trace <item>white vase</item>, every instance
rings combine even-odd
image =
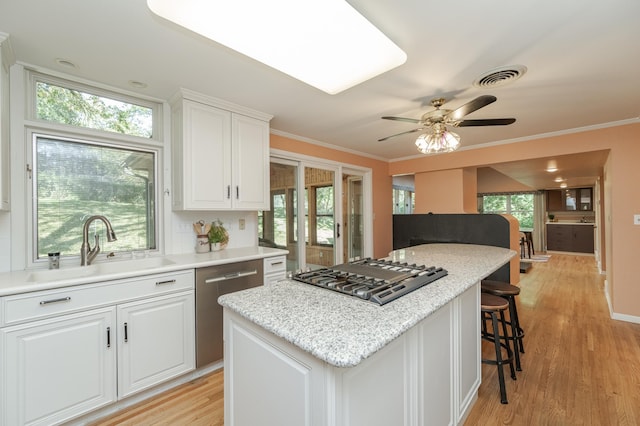
[[[217,251],[221,250],[221,243],[217,242],[219,243],[211,243],[211,247],[212,251]]]

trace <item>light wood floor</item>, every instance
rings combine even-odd
[[[518,308],[525,331],[525,353],[522,357],[523,370],[514,382],[507,376],[508,406],[500,403],[496,367],[482,364],[483,377],[478,399],[465,425],[640,425],[640,325],[611,320],[603,291],[605,279],[599,275],[593,257],[553,254],[548,263],[535,263],[528,273],[521,275],[521,291]],[[223,425],[223,373],[218,371],[98,422],[94,426],[129,425]]]

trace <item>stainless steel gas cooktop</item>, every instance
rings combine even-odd
[[[447,271],[440,267],[402,263],[385,260],[378,260],[368,258],[347,263],[293,275],[293,279],[302,282],[339,292],[382,305],[387,303],[437,280],[442,277],[447,275]]]

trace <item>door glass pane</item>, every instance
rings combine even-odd
[[[270,167],[271,211],[262,211],[259,226],[259,242],[261,246],[280,248],[289,250],[287,257],[287,270],[298,270],[298,264],[296,243],[297,217],[296,188],[297,166],[271,162]]]
[[[333,265],[334,261],[335,222],[334,213],[334,171],[317,168],[305,167],[305,199],[306,231],[306,263],[308,267],[315,268]]]
[[[347,192],[346,201],[346,208],[343,208],[343,214],[347,217],[341,222],[345,224],[345,232],[347,237],[344,241],[345,247],[343,251],[343,261],[346,262],[363,257],[364,250],[363,207],[363,184],[362,177],[358,176],[354,176],[344,175],[342,180],[346,180],[346,185],[343,185]]]

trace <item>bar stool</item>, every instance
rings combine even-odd
[[[481,293],[481,310],[482,330],[481,335],[482,339],[493,342],[495,349],[495,359],[490,359],[482,358],[482,363],[496,365],[498,370],[499,381],[501,400],[502,405],[508,403],[504,378],[503,364],[509,364],[512,379],[516,380],[516,375],[513,361],[514,357],[511,348],[504,312],[509,306],[509,301],[501,297],[485,293]],[[489,332],[486,323],[490,319],[492,323],[492,333]],[[502,348],[506,349],[506,357],[502,358]],[[499,321],[502,329],[502,333],[498,327]]]
[[[509,304],[509,321],[506,322],[511,328],[511,334],[508,338],[513,341],[513,345],[515,357],[515,363],[517,371],[522,371],[521,364],[520,353],[525,353],[523,342],[523,338],[525,334],[523,329],[520,324],[515,300],[515,296],[520,295],[520,288],[505,282],[490,280],[481,280],[481,292],[502,297],[508,300]]]

